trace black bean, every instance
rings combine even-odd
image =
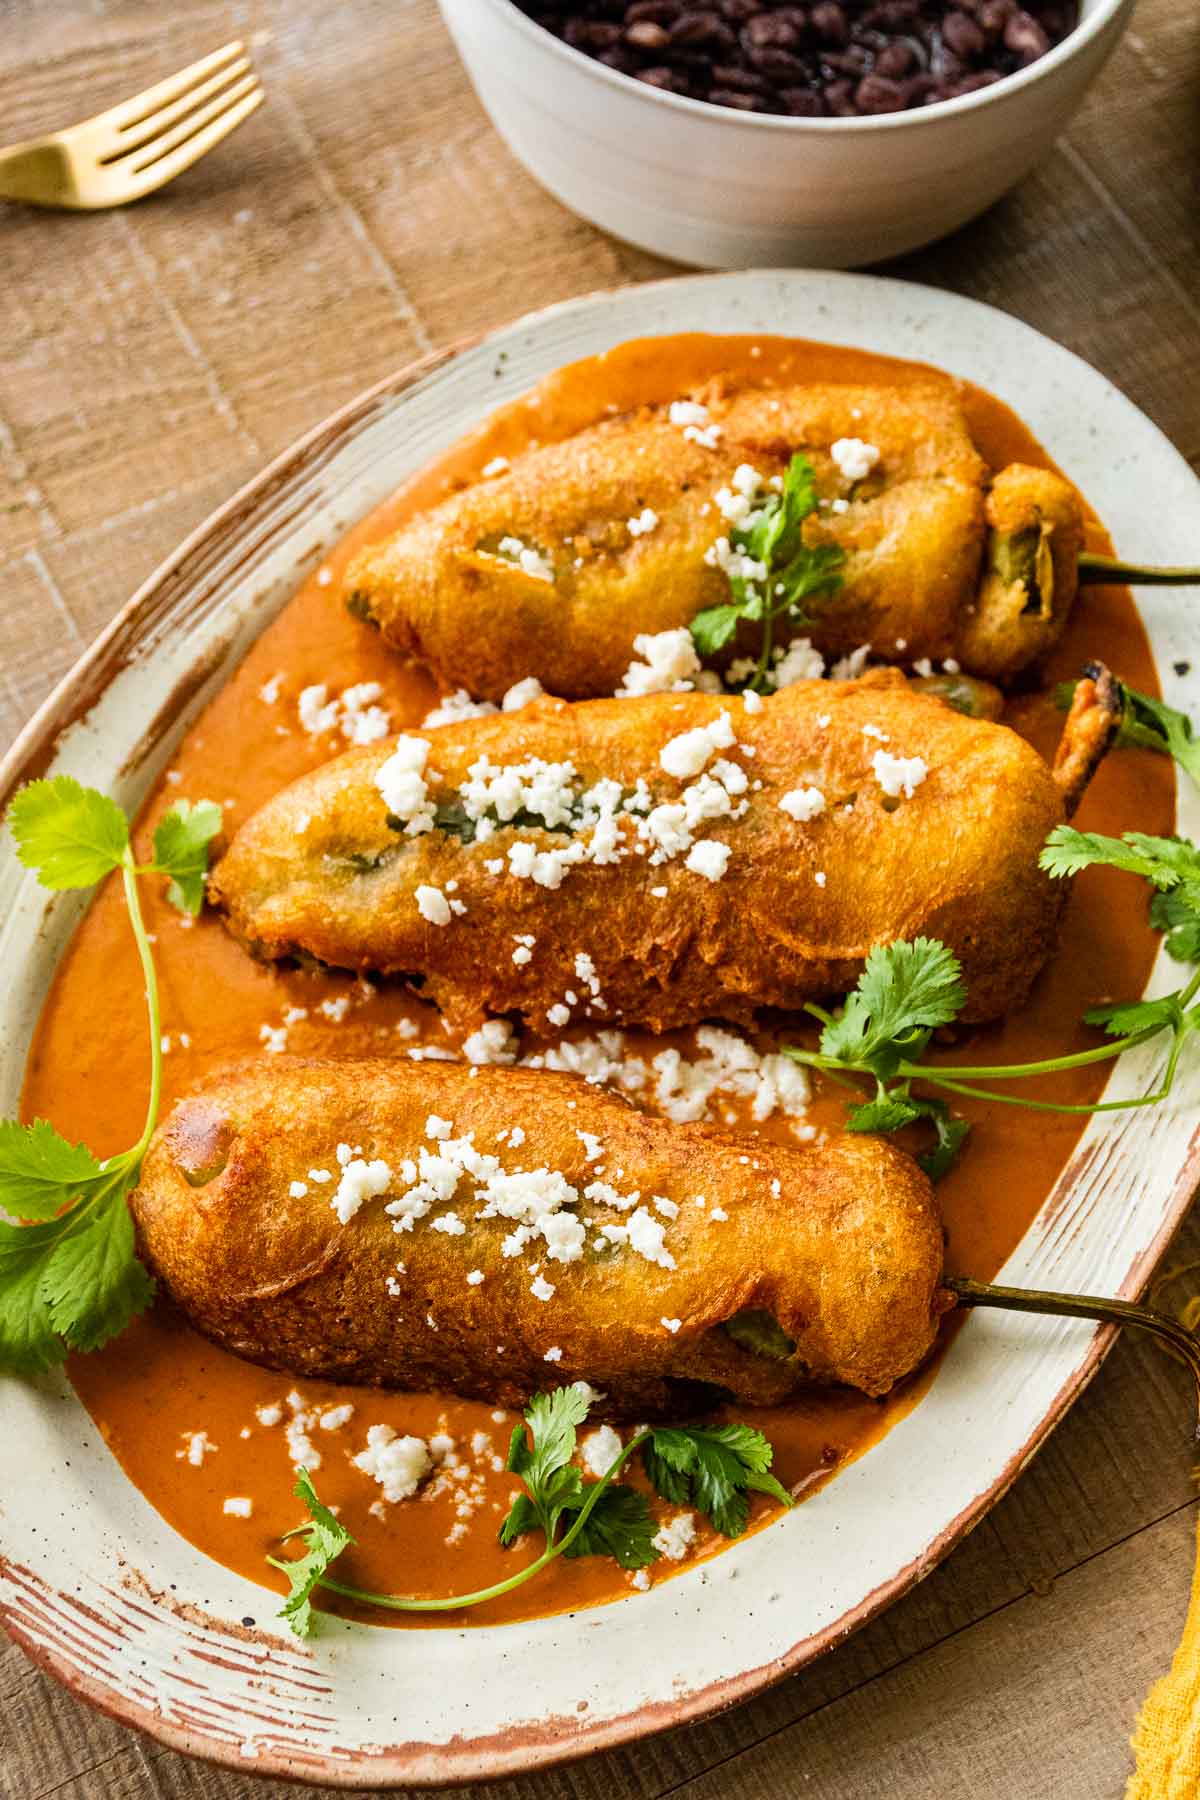
[[[708,10],[687,10],[679,15],[671,28],[672,44],[714,46],[723,50],[734,50],[738,41],[731,29],[716,12]]]
[[[886,46],[877,54],[873,74],[895,80],[904,77],[913,71],[917,61],[917,57],[911,44],[905,40],[899,40]]]
[[[963,58],[972,58],[982,54],[986,46],[985,34],[976,20],[959,11],[947,13],[941,28],[944,41],[953,52]]]
[[[1029,12],[1017,11],[1008,21],[1004,30],[1004,43],[1006,48],[1021,56],[1024,62],[1031,62],[1047,52],[1051,46],[1049,37],[1039,22]]]
[[[804,88],[784,90],[782,97],[789,115],[803,117],[817,117],[824,116],[826,109],[821,95],[812,89]]]
[[[631,24],[625,29],[625,40],[632,48],[650,52],[661,51],[671,43],[671,33],[662,25],[651,20],[642,19]]]
[[[1036,60],[1068,34],[1078,21],[1079,0],[908,0],[811,0],[805,4],[780,4],[778,0],[572,0],[516,0],[527,17],[575,49],[649,86],[750,113],[788,114],[800,118],[871,115],[918,107],[980,91]]]
[[[908,92],[906,84],[872,73],[862,78],[855,91],[855,101],[860,111],[866,114],[886,113],[904,110],[908,103]]]
[[[843,8],[836,0],[822,0],[811,13],[811,24],[818,36],[826,43],[840,45],[849,42],[849,24]]]
[[[780,14],[759,13],[746,22],[741,31],[741,42],[747,53],[769,47],[790,50],[797,48],[803,38],[805,27],[803,18],[799,23]]]

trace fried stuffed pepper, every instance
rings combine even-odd
[[[992,477],[971,439],[953,384],[930,376],[928,384],[901,388],[830,385],[751,389],[643,409],[525,452],[492,479],[479,479],[356,558],[346,577],[346,602],[400,650],[425,662],[446,685],[494,702],[531,675],[552,693],[572,698],[612,695],[638,656],[635,639],[689,626],[696,614],[730,599],[728,534],[780,481],[794,453],[804,453],[814,471],[817,505],[802,527],[806,544],[842,557],[837,591],[812,601],[811,641],[829,659],[869,645],[879,660],[904,664],[952,657],[968,672],[1004,685],[1042,658],[1060,637],[1074,598],[1084,519],[1076,491],[1056,473],[1015,464]],[[745,626],[720,662],[757,650],[756,628]]]
[[[476,718],[350,751],[286,788],[247,821],[210,877],[210,896],[252,954],[407,976],[455,1023],[471,1027],[491,1013],[556,1027],[586,1020],[663,1029],[713,1016],[746,1021],[759,1006],[788,1008],[852,987],[874,945],[925,934],[943,940],[963,962],[969,1020],[990,1019],[1019,1006],[1054,944],[1063,891],[1037,867],[1048,831],[1063,819],[1111,734],[1114,715],[1096,681],[1079,683],[1054,773],[1015,732],[911,691],[899,672],[882,669],[855,683],[801,682],[764,701],[693,693],[579,703],[543,699],[517,712]]]
[[[749,1404],[779,1402],[803,1382],[840,1383],[882,1395],[926,1357],[949,1297],[941,1286],[942,1230],[928,1179],[906,1154],[877,1138],[844,1136],[818,1148],[789,1148],[653,1119],[570,1076],[457,1065],[276,1059],[218,1075],[178,1103],[154,1138],[132,1203],[142,1253],[199,1330],[236,1354],[298,1375],[424,1391],[442,1388],[514,1406],[548,1384],[584,1379],[602,1392],[613,1415],[679,1412],[727,1395]]]

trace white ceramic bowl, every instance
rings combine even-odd
[[[440,0],[442,11],[486,111],[516,156],[541,183],[577,213],[636,246],[701,267],[793,266],[846,268],[893,257],[943,236],[987,208],[1030,170],[1065,127],[1121,35],[1134,0],[1082,0],[1080,24],[1067,39],[1027,69],[979,93],[907,112],[864,118],[807,119],[748,114],[687,99],[647,86],[571,49],[523,15],[510,0]]]

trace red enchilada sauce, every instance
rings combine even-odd
[[[322,1458],[313,1478],[358,1541],[338,1572],[357,1585],[427,1597],[472,1591],[514,1572],[533,1550],[500,1551],[495,1533],[517,1483],[501,1466],[516,1415],[447,1395],[409,1395],[292,1379],[242,1362],[198,1338],[163,1299],[104,1352],[70,1360],[70,1378],[117,1459],[155,1508],[200,1549],[256,1582],[273,1582],[263,1558],[300,1518],[289,1446],[302,1431]],[[172,768],[148,801],[138,833],[144,839],[161,809],[177,798],[220,800],[230,834],[268,797],[345,746],[342,738],[311,736],[297,721],[299,691],[322,682],[333,696],[354,683],[379,681],[393,731],[419,723],[437,698],[429,677],[405,664],[339,604],[340,575],[350,554],[476,474],[487,462],[648,401],[667,401],[714,374],[757,383],[922,380],[922,366],[793,340],[694,336],[639,341],[564,369],[490,419],[353,530],[273,622],[182,743]],[[145,900],[160,978],[165,1039],[164,1108],[207,1072],[243,1057],[268,1056],[271,1033],[296,1054],[329,1056],[404,1055],[416,1045],[454,1047],[431,1009],[392,986],[253,963],[211,915],[184,921],[147,882]],[[23,1107],[103,1156],[134,1142],[141,1128],[149,1072],[142,987],[119,886],[107,886],[72,939],[45,1005],[29,1061]],[[963,1053],[970,1061],[1021,1061],[1066,1053],[1096,1041],[1076,1022],[1103,997],[1140,994],[1156,950],[1138,884],[1099,869],[1075,882],[1060,949],[1021,1016],[975,1033]],[[1036,1215],[1083,1129],[1081,1118],[964,1102],[975,1128],[957,1167],[939,1187],[951,1268],[991,1277]],[[813,1393],[753,1418],[775,1443],[777,1474],[790,1486],[811,1484],[866,1448],[914,1398],[919,1382],[884,1404],[846,1393]],[[1088,589],[1045,676],[1047,690],[1097,656],[1139,688],[1158,691],[1149,647],[1127,592]],[[1111,755],[1090,790],[1078,822],[1093,830],[1168,833],[1174,826],[1173,772],[1166,759],[1126,752]],[[630,1578],[605,1558],[559,1562],[512,1595],[450,1620],[481,1625],[601,1602],[628,1592]],[[455,1445],[416,1497],[393,1504],[352,1460],[373,1424]],[[964,383],[960,389],[974,438],[989,464],[1049,461],[1018,419],[996,399]],[[1049,753],[1062,723],[1047,697],[1026,695],[1011,702],[1008,720]],[[747,1102],[721,1096],[710,1116],[748,1131],[793,1142],[786,1119],[753,1124]],[[1083,1103],[1099,1096],[1109,1064],[1058,1076],[1055,1098]],[[843,1115],[844,1092],[816,1087],[808,1123],[835,1129]],[[656,1041],[629,1031],[625,1053],[649,1058],[669,1041],[691,1054],[687,1032]],[[723,1545],[701,1525],[688,1560]],[[664,1559],[649,1572],[652,1582],[684,1565]],[[374,1612],[373,1622],[436,1623]],[[1091,526],[1092,547],[1109,548],[1099,524]]]

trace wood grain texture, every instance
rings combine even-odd
[[[177,541],[277,449],[358,390],[420,352],[556,299],[669,271],[666,264],[601,236],[535,188],[489,129],[428,0],[22,0],[1,9],[0,137],[22,137],[97,110],[237,34],[250,40],[271,101],[226,144],[161,195],[125,213],[66,217],[0,209],[0,742],[7,742],[83,647]],[[1127,1739],[1144,1690],[1168,1664],[1187,1603],[1196,1505],[1188,1473],[1191,1402],[1184,1375],[1150,1344],[1120,1343],[1096,1382],[1012,1492],[942,1567],[902,1602],[812,1668],[741,1708],[697,1727],[490,1791],[506,1800],[733,1800],[818,1795],[824,1800],[1118,1800],[1129,1765]],[[1010,198],[947,243],[903,260],[893,271],[1010,309],[1102,368],[1200,466],[1200,212],[1194,201],[1200,146],[1200,21],[1193,0],[1143,0],[1129,35],[1055,156]],[[0,1653],[1,1800],[226,1800],[317,1793],[222,1772],[174,1754],[81,1707],[8,1645]],[[1179,1260],[1200,1260],[1200,1221],[1180,1236]]]

